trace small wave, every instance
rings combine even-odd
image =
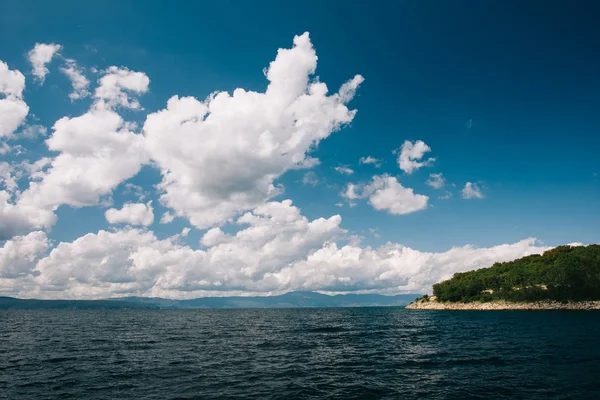
[[[318,328],[313,328],[306,330],[307,332],[316,333],[336,333],[348,331],[344,328],[338,327],[316,327]]]

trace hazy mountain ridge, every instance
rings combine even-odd
[[[326,307],[357,307],[380,306],[405,306],[420,295],[414,294],[407,294],[391,296],[372,294],[327,295],[315,292],[290,292],[282,295],[272,296],[260,296],[244,297],[240,296],[222,297],[208,297],[185,300],[166,299],[162,298],[128,297],[98,300],[54,300],[20,299],[9,297],[0,297],[0,309],[209,309],[232,308],[303,308]]]

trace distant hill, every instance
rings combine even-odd
[[[375,306],[403,306],[408,304],[418,296],[414,294],[390,296],[370,294],[327,295],[315,292],[296,291],[276,296],[260,296],[244,297],[240,296],[222,297],[208,297],[185,300],[175,300],[156,298],[130,297],[120,298],[121,301],[158,305],[161,308],[187,309],[192,308],[296,308],[319,307],[352,307]]]
[[[285,294],[276,296],[264,296],[244,297],[240,296],[224,297],[208,297],[185,300],[178,300],[158,298],[133,297],[99,300],[52,300],[18,299],[7,297],[0,297],[0,309],[208,309],[231,308],[303,308],[326,307],[354,307],[377,306],[406,306],[419,295],[412,294],[389,296],[374,294],[352,294],[331,296],[314,292],[290,292]]]
[[[0,297],[0,310],[5,309],[31,310],[42,309],[102,309],[106,310],[127,309],[156,309],[158,306],[136,302],[101,300],[50,300],[28,299],[20,299],[9,297]]]
[[[600,245],[590,245],[588,246],[560,246],[547,251],[542,255],[532,255],[509,262],[497,263],[491,267],[463,273],[457,273],[450,279],[434,285],[433,292],[438,302],[490,302],[498,300],[517,302],[532,302],[544,300],[567,301],[585,301],[600,300]],[[422,299],[427,301],[427,295]]]

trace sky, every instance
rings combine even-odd
[[[205,296],[277,294],[292,290],[316,290],[328,293],[428,293],[434,283],[462,272],[540,252],[561,244],[600,243],[600,77],[600,30],[595,17],[600,8],[596,2],[520,1],[406,1],[351,4],[335,1],[176,2],[109,1],[92,5],[75,1],[41,2],[0,0],[0,295],[47,298],[102,298],[132,295],[189,298]]]

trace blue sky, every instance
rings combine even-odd
[[[149,78],[149,86],[135,95],[144,109],[113,108],[124,120],[138,123],[134,133],[141,135],[147,116],[165,108],[170,96],[192,96],[201,101],[214,91],[266,91],[268,82],[263,71],[276,56],[279,48],[291,48],[294,36],[308,31],[319,61],[311,80],[327,83],[330,95],[358,73],[365,78],[347,107],[358,112],[350,122],[309,148],[308,156],[320,159],[319,166],[280,173],[273,184],[285,186],[285,192],[263,200],[279,202],[289,198],[309,221],[340,214],[345,234],[336,236],[338,247],[360,235],[362,248],[378,248],[388,242],[439,255],[453,247],[470,245],[481,249],[537,238],[536,247],[528,247],[523,253],[571,242],[598,243],[600,218],[600,128],[599,29],[594,17],[595,2],[424,2],[410,1],[352,5],[342,2],[187,2],[108,2],[90,5],[72,0],[56,3],[19,1],[0,4],[0,60],[25,76],[24,98],[30,113],[8,144],[14,149],[0,157],[10,164],[55,156],[43,141],[52,135],[56,120],[84,115],[98,101],[94,94],[80,100],[70,101],[71,83],[60,70],[68,59],[74,60],[90,81],[90,94],[111,65],[141,72]],[[161,168],[152,154],[135,175],[123,179],[96,204],[82,207],[61,203],[55,212],[56,222],[12,233],[20,236],[40,230],[50,242],[35,256],[42,260],[61,242],[70,243],[89,233],[135,229],[156,235],[156,240],[166,240],[187,227],[192,230],[177,243],[195,250],[208,229],[218,226],[228,235],[241,229],[234,219],[257,206],[238,208],[233,219],[212,224],[196,224],[183,214],[167,225],[158,222],[165,211],[177,212],[160,198]],[[374,176],[389,176],[418,195],[428,196],[427,204],[407,213],[392,212],[390,206],[374,207],[367,189]],[[152,201],[154,222],[144,227],[130,228],[125,224],[110,224],[104,215],[108,208],[120,209],[126,202],[141,203]],[[398,166],[399,150],[405,141],[420,141],[432,149],[416,161],[436,160],[408,174]],[[58,44],[61,48],[48,64],[43,84],[33,76],[28,53],[37,43]],[[230,291],[255,292],[300,288],[342,290],[337,286],[291,285],[281,287],[232,285]],[[425,288],[430,279],[418,286],[358,284],[351,289],[394,291]],[[33,124],[47,128],[47,136],[28,140],[18,133]],[[363,190],[363,198],[351,200],[342,196],[350,183]],[[483,198],[463,198],[462,191],[469,181],[479,189]],[[443,174],[445,186],[438,189],[425,184],[431,174]],[[127,183],[141,186],[147,193],[143,200],[126,188]],[[4,281],[7,293],[21,293],[23,285]],[[377,157],[381,166],[359,163],[360,157]],[[293,262],[309,259],[317,247],[310,247]],[[23,174],[18,189],[25,192],[31,178]],[[27,265],[27,274],[44,269],[39,264]],[[350,167],[352,175],[339,173],[335,167]],[[480,264],[463,264],[462,269],[486,265]],[[83,291],[72,291],[69,296],[80,296]],[[315,183],[302,182],[306,175]],[[19,146],[27,152],[17,155]]]

